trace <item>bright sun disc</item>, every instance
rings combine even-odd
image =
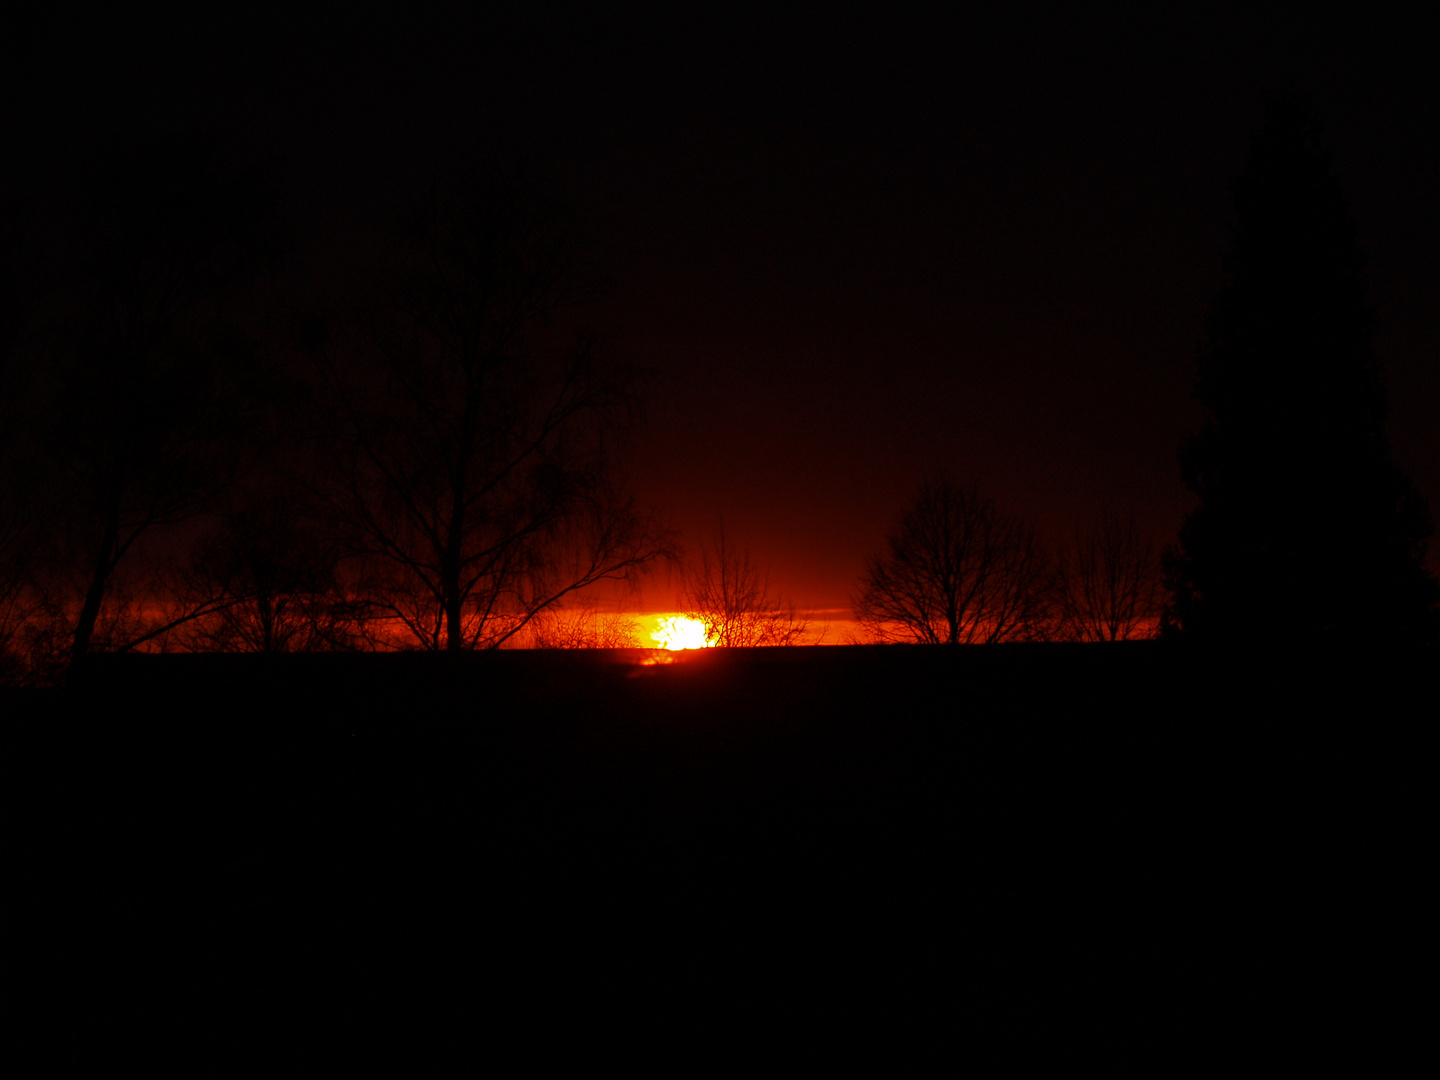
[[[659,619],[657,628],[650,636],[666,650],[681,650],[707,647],[709,643],[706,639],[704,626],[700,621],[682,616],[676,616]]]

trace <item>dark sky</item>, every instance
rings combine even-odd
[[[1292,87],[1310,96],[1369,251],[1398,456],[1433,506],[1440,507],[1440,251],[1437,40],[1399,18],[1335,5],[968,5],[899,15],[874,4],[833,4],[779,16],[764,8],[511,5],[525,14],[414,12],[360,3],[298,12],[249,4],[219,13],[191,6],[164,17],[110,13],[95,21],[59,15],[10,39],[5,73],[5,179],[15,192],[43,192],[99,142],[203,122],[279,163],[303,228],[297,275],[341,265],[392,192],[465,140],[520,158],[566,201],[609,269],[610,293],[591,318],[655,378],[633,465],[639,493],[662,506],[692,546],[722,514],[800,607],[845,608],[862,567],[924,475],[942,470],[980,485],[1058,540],[1104,504],[1134,511],[1159,543],[1171,539],[1188,505],[1174,450],[1202,418],[1189,396],[1196,342],[1222,274],[1233,179],[1269,104]],[[674,590],[658,578],[645,603],[667,608]]]

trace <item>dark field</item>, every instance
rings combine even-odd
[[[1429,1009],[1410,980],[1426,974],[1431,922],[1434,660],[1219,660],[1146,645],[714,650],[642,667],[644,653],[516,652],[467,656],[100,657],[81,686],[1,698],[22,807],[22,934],[41,954],[35,979],[11,1001],[51,1060],[100,1073],[124,1061],[204,1075],[220,1067],[396,1067],[403,1073],[556,1062],[611,1067],[677,1051],[691,1065],[734,1050],[814,1056],[861,1046],[894,1061],[939,1047],[948,1065],[989,1069],[1033,1056],[1184,1062],[1236,1042],[1382,1055]]]

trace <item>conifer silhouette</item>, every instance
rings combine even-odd
[[[1305,104],[1293,100],[1281,107],[1255,140],[1234,192],[1237,215],[1226,282],[1211,311],[1199,357],[1195,395],[1209,413],[1207,424],[1180,451],[1184,482],[1200,499],[1165,561],[1171,601],[1166,631],[1191,638],[1267,643],[1350,642],[1390,643],[1434,637],[1438,589],[1422,565],[1430,524],[1427,509],[1392,458],[1385,428],[1387,408],[1372,343],[1377,322],[1365,299],[1361,275],[1363,258],[1346,202]]]

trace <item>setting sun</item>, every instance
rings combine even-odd
[[[681,650],[707,647],[711,644],[706,637],[704,626],[700,621],[682,616],[661,618],[651,637],[667,650]]]

